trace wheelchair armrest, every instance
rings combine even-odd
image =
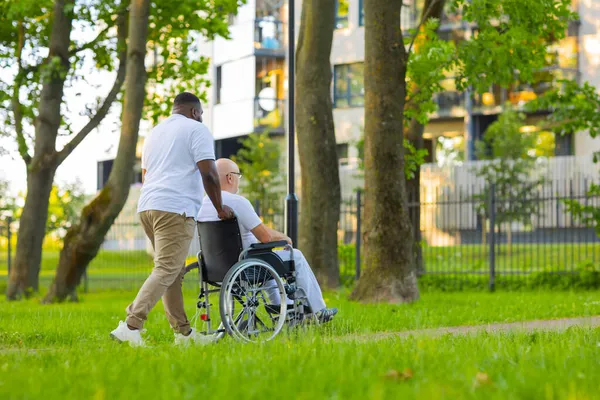
[[[250,245],[250,250],[270,250],[277,247],[284,247],[288,245],[287,241],[283,240],[279,241],[277,241],[265,243],[255,243]]]

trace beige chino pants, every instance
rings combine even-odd
[[[142,225],[153,246],[154,252],[154,267],[150,275],[142,286],[135,299],[127,308],[127,324],[137,329],[141,329],[149,313],[162,296],[165,312],[172,328],[177,332],[187,334],[191,328],[184,309],[182,288],[185,269],[185,262],[192,238],[195,226],[195,219],[179,214],[152,210],[139,213]]]

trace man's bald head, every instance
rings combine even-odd
[[[220,179],[220,183],[222,190],[229,192],[234,194],[238,192],[240,179],[241,177],[240,170],[238,166],[235,162],[230,159],[226,158],[221,158],[216,161],[216,165],[217,169]]]

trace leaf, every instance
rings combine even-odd
[[[398,381],[405,381],[411,379],[414,375],[413,371],[409,368],[405,368],[402,372],[398,371],[399,370],[392,369],[388,371],[384,374],[384,378],[386,379]]]
[[[480,386],[489,385],[493,383],[491,379],[487,373],[483,372],[478,372],[475,377],[475,385],[476,387]]]

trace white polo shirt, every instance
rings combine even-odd
[[[203,124],[179,114],[174,114],[154,127],[145,140],[143,147],[141,165],[146,172],[138,204],[138,212],[153,210],[184,214],[189,217],[195,217],[199,211],[204,193],[204,189],[201,175],[196,163],[203,160],[215,160],[214,140],[208,128]]]
[[[255,237],[251,231],[262,223],[260,218],[255,211],[251,203],[245,198],[239,195],[230,193],[222,190],[222,203],[230,207],[234,212],[237,218],[242,239],[243,250],[249,248],[252,243],[259,243],[259,240]],[[205,196],[199,213],[197,219],[198,222],[211,221],[219,221],[218,213],[208,196]]]

